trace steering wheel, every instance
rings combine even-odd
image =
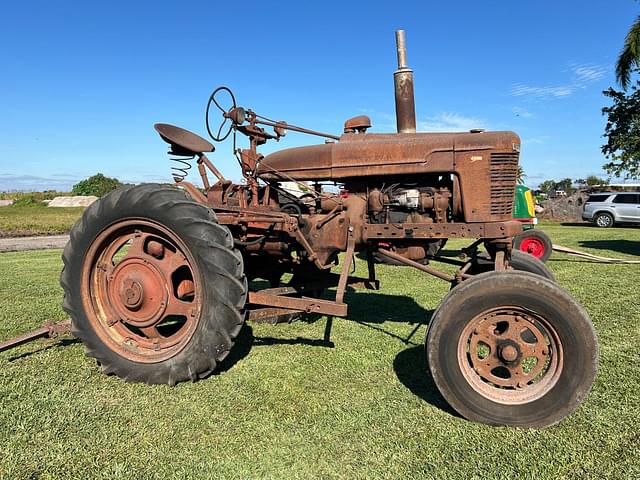
[[[209,99],[206,109],[206,127],[209,135],[215,142],[222,142],[228,137],[232,130],[233,122],[227,115],[228,112],[236,108],[236,100],[231,90],[225,86],[221,86],[214,90]],[[209,111],[212,103],[222,112],[223,120],[218,129],[216,135],[213,134],[210,128],[209,119]],[[227,92],[231,100],[232,106],[227,109],[223,108],[217,98],[220,96],[220,92]],[[229,123],[228,128],[224,131],[226,123]]]

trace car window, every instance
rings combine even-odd
[[[634,194],[619,194],[613,199],[613,203],[633,204],[638,203],[638,195]]]
[[[587,201],[588,202],[604,202],[611,195],[609,194],[592,194],[594,195],[590,195]]]

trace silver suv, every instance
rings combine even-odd
[[[584,205],[584,209],[582,215],[582,220],[591,221],[598,227],[607,228],[612,226],[616,223],[640,223],[640,192],[611,192],[607,193],[599,193],[590,195],[587,201]]]

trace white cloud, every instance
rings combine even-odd
[[[576,87],[572,85],[558,86],[533,86],[522,84],[514,84],[512,87],[510,92],[512,96],[524,96],[536,98],[560,98],[568,96],[574,93]]]
[[[467,131],[476,128],[481,128],[488,129],[488,122],[481,118],[466,116],[462,114],[450,112],[443,112],[434,116],[424,117],[416,120],[416,130],[422,132],[444,132]],[[360,109],[361,112],[370,116],[372,120],[374,131],[395,131],[396,127],[396,119],[395,115],[370,109]]]
[[[518,83],[512,85],[510,92],[511,96],[544,99],[564,98],[571,95],[580,89],[584,89],[593,83],[601,79],[606,73],[609,67],[595,64],[572,64],[570,67],[571,77],[566,84],[541,86]]]
[[[579,83],[586,84],[594,82],[600,79],[605,75],[607,70],[604,66],[591,64],[572,65],[572,71],[576,78]]]
[[[436,132],[451,131],[467,131],[476,128],[488,128],[486,120],[474,117],[470,117],[455,113],[444,112],[432,117],[428,117],[423,120],[417,121],[417,130],[420,131]]]

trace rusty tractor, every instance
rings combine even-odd
[[[75,225],[63,255],[64,308],[71,318],[73,332],[106,372],[130,381],[171,385],[208,376],[230,352],[245,320],[278,323],[309,313],[341,318],[349,314],[344,292],[349,288],[379,289],[375,266],[379,261],[412,267],[451,284],[451,289],[430,319],[425,344],[428,368],[443,397],[466,419],[490,424],[541,427],[556,423],[575,410],[588,394],[597,372],[597,340],[589,316],[572,296],[556,284],[550,271],[537,259],[512,249],[512,238],[523,230],[512,214],[521,139],[513,132],[416,133],[413,73],[407,66],[404,31],[397,31],[398,70],[394,73],[397,133],[369,133],[370,119],[362,115],[347,120],[340,137],[269,119],[237,105],[232,91],[225,87],[216,88],[207,104],[206,128],[214,142],[233,136],[233,151],[245,180],[239,184],[226,179],[208,157],[215,145],[195,134],[167,123],[154,125],[179,167],[174,168],[174,187],[147,184],[116,190],[90,206]],[[263,157],[257,149],[266,142],[280,139],[289,131],[324,137],[324,143],[281,150]],[[469,240],[458,259],[440,254],[450,238]],[[362,279],[349,274],[356,253],[367,262],[369,275]],[[202,187],[185,180],[191,164],[197,165]],[[455,266],[455,274],[433,268],[438,262]],[[218,109],[223,123],[213,129],[209,120]],[[248,138],[248,148],[235,148],[238,133]],[[292,193],[293,184],[305,195]]]

